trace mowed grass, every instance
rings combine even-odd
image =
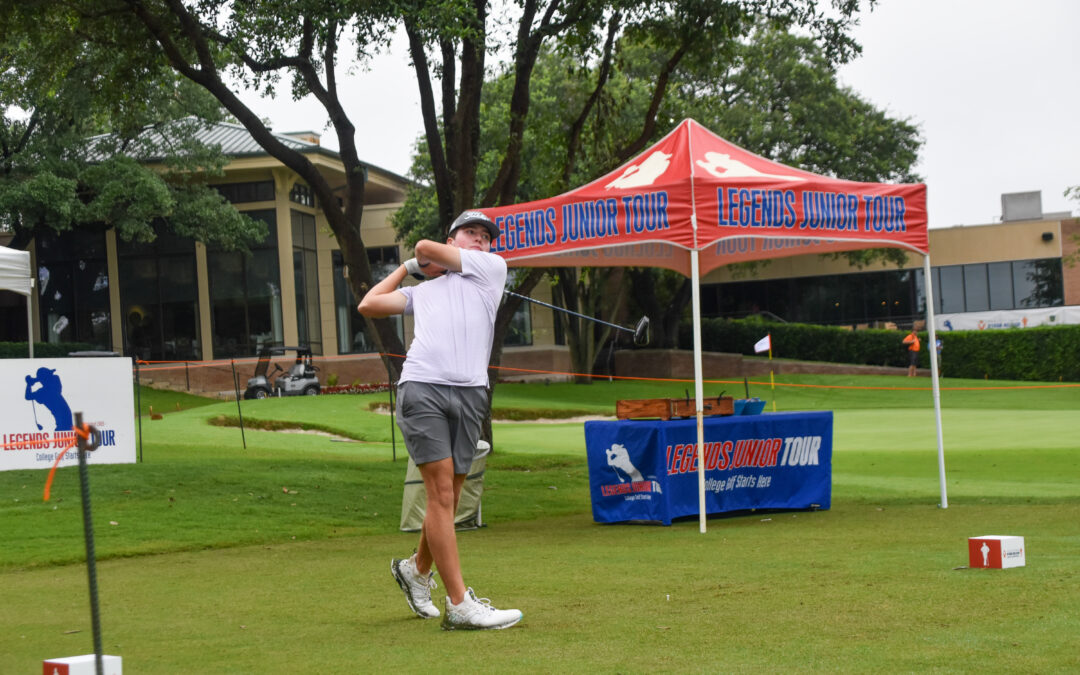
[[[292,420],[296,426],[332,431],[351,440],[209,425],[238,415],[235,401],[189,408],[142,421],[144,462],[137,465],[91,467],[105,651],[122,655],[129,672],[483,671],[488,672],[794,672],[937,671],[1068,672],[1080,668],[1072,637],[1080,631],[1080,444],[1075,439],[1077,388],[1005,389],[1010,383],[944,380],[942,398],[949,508],[940,510],[936,434],[927,379],[801,376],[783,378],[774,395],[779,410],[834,409],[833,509],[821,512],[750,513],[711,519],[703,536],[695,518],[669,526],[597,525],[591,521],[582,423],[496,423],[484,495],[485,529],[459,535],[466,581],[498,605],[521,607],[526,620],[509,632],[450,634],[410,615],[388,572],[389,558],[410,552],[416,536],[397,532],[405,461],[399,433],[394,461],[389,417],[369,411],[385,394],[242,402],[245,422]],[[40,501],[45,472],[0,472],[0,520],[6,543],[0,550],[0,672],[36,672],[43,658],[92,652],[77,469],[59,470],[50,503]],[[685,384],[598,381],[591,385],[498,385],[495,409],[612,415],[616,398],[680,396]],[[1028,567],[1001,571],[965,570],[967,536],[1015,533],[1026,537]],[[742,393],[741,383],[706,385],[706,395]],[[751,383],[751,392],[773,401],[769,387]]]

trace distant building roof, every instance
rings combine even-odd
[[[208,145],[219,145],[223,153],[228,156],[268,155],[267,151],[258,144],[248,130],[241,125],[225,122],[219,122],[209,127],[203,126],[195,136],[196,140],[200,141]],[[340,156],[337,152],[327,149],[316,143],[309,142],[284,134],[272,132],[276,139],[288,147],[300,151],[318,151],[336,158]]]
[[[229,157],[243,157],[270,156],[245,127],[239,124],[228,122],[203,123],[193,118],[186,118],[171,124],[177,127],[183,126],[183,131],[175,138],[170,136],[167,128],[163,130],[153,126],[147,126],[139,136],[126,148],[126,153],[140,161],[148,162],[161,161],[167,153],[163,149],[175,145],[182,140],[192,140],[208,146],[219,146],[223,154]],[[317,153],[340,160],[340,153],[322,146],[317,142],[311,142],[299,137],[318,138],[318,134],[309,131],[291,134],[271,132],[275,138],[285,146],[300,152]],[[105,159],[107,152],[100,147],[108,141],[115,138],[115,134],[105,134],[89,138],[91,160]],[[374,169],[405,182],[412,182],[406,178],[366,162],[361,162],[365,167]]]

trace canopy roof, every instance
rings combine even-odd
[[[0,290],[9,290],[28,297],[32,294],[32,279],[30,263],[30,252],[22,251],[0,246]]]
[[[877,184],[836,179],[788,167],[737,147],[688,118],[650,148],[612,172],[581,187],[549,199],[482,210],[497,222],[502,233],[491,248],[514,266],[650,266],[667,268],[691,276],[690,250],[699,250],[700,275],[729,263],[807,254],[896,246],[925,254],[928,248],[925,184]]]
[[[483,210],[502,230],[491,250],[503,256],[511,266],[648,266],[672,269],[691,278],[698,457],[704,456],[700,278],[723,264],[806,254],[889,247],[905,248],[923,255],[930,343],[934,340],[925,185],[866,183],[829,178],[776,163],[729,143],[692,120],[685,120],[663,139],[611,173],[555,198]],[[934,405],[937,418],[941,507],[947,507],[936,352],[930,349]],[[700,531],[705,532],[705,462],[698,462]]]

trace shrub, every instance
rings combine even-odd
[[[953,377],[1048,381],[1080,381],[1080,325],[977,331],[943,331],[936,334],[943,341],[942,372]],[[906,346],[901,343],[905,332],[893,330],[869,329],[853,331],[837,327],[771,322],[756,318],[734,319],[702,319],[702,350],[753,355],[754,344],[767,334],[772,334],[773,356],[779,358],[840,363],[905,367],[908,362]],[[685,320],[680,326],[679,343],[681,349],[692,349],[692,324]],[[919,333],[923,346],[920,355],[920,366],[930,366],[928,332]]]
[[[34,342],[34,358],[56,358],[67,357],[70,352],[98,350],[102,348],[86,343],[48,343]],[[0,342],[0,358],[28,358],[28,342]]]

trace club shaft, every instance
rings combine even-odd
[[[543,306],[554,310],[563,312],[586,320],[591,321],[620,330],[632,333],[636,333],[634,329],[622,326],[579,313],[574,311],[551,304],[523,295],[508,290],[504,290],[505,294]]]

